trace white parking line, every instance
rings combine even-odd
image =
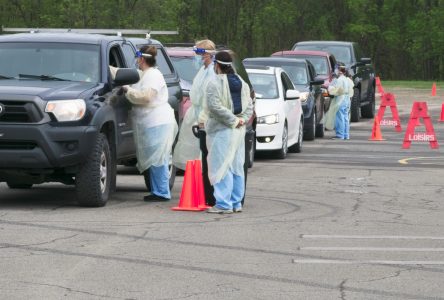
[[[440,236],[395,236],[373,235],[309,235],[303,234],[302,233],[301,238],[308,239],[383,239],[406,240],[444,240],[444,237]]]
[[[381,260],[358,260],[354,261],[350,260],[339,260],[317,259],[293,259],[292,262],[296,264],[357,264],[392,265],[444,265],[444,261],[403,261]]]
[[[409,248],[389,247],[300,247],[299,250],[304,251],[376,251],[397,252],[444,252],[444,248]]]

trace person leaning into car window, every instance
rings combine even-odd
[[[216,45],[210,40],[202,40],[197,42],[194,48],[195,55],[194,58],[197,64],[201,66],[193,81],[190,93],[191,106],[187,111],[184,117],[179,134],[178,141],[175,147],[173,157],[173,162],[175,166],[183,170],[185,170],[187,160],[191,160],[200,159],[201,154],[200,150],[199,141],[193,134],[192,129],[193,126],[198,125],[201,129],[207,118],[206,113],[202,110],[202,106],[206,99],[206,88],[209,82],[214,79],[215,75],[213,65],[213,57],[215,53]]]
[[[207,136],[206,143],[208,150],[208,178],[214,189],[215,205],[207,210],[208,213],[230,213],[242,211],[242,201],[245,191],[244,165],[245,157],[245,142],[246,124],[254,111],[249,86],[235,72],[232,66],[232,59],[229,53],[225,51],[221,51],[216,54],[214,67],[217,77],[208,84],[207,93],[207,101],[204,105],[204,110],[208,116],[205,126]]]
[[[144,197],[144,201],[168,201],[171,197],[169,186],[169,161],[175,136],[177,132],[177,125],[173,110],[168,102],[168,89],[162,73],[155,67],[157,51],[156,47],[152,46],[143,46],[137,53],[137,62],[139,70],[140,80],[139,82],[130,86],[123,86],[122,88],[126,97],[132,104],[131,114],[136,147],[137,167],[140,173],[149,172],[150,178],[151,194]],[[115,75],[117,68],[110,67],[111,73]]]

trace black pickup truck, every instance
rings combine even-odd
[[[152,39],[129,39],[119,36],[77,33],[40,33],[36,32],[0,36],[0,182],[6,182],[9,187],[22,189],[46,182],[61,182],[65,184],[75,185],[77,199],[80,205],[89,206],[104,206],[115,188],[117,164],[132,165],[136,163],[136,154],[129,111],[132,107],[119,90],[122,85],[136,83],[140,78],[134,67],[137,45],[152,44],[158,48],[157,62],[166,79],[170,96],[169,101],[173,108],[177,109],[182,98],[178,76],[161,43]],[[109,71],[109,65],[121,68],[113,81]],[[174,181],[174,170],[171,171],[170,186]]]
[[[358,44],[354,42],[330,41],[305,41],[296,43],[291,50],[315,50],[328,52],[334,55],[337,61],[345,64],[353,79],[354,83],[354,95],[351,101],[350,114],[351,112],[351,122],[358,122],[361,116],[365,118],[373,118],[375,114],[375,70],[371,63],[371,58],[365,57],[363,55]]]

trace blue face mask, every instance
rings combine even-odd
[[[203,56],[199,55],[195,55],[193,58],[193,64],[195,68],[196,69],[200,69],[202,67],[203,63]]]

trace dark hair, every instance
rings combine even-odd
[[[230,54],[226,51],[220,51],[216,53],[215,57],[216,61],[215,63],[218,63],[219,66],[222,73],[225,74],[234,74],[235,72],[231,64],[230,65],[224,64],[219,63],[217,61],[225,62],[228,63],[232,63],[232,58]]]
[[[149,54],[152,56],[150,57],[144,57],[143,55],[143,58],[147,65],[148,65],[151,67],[155,66],[156,64],[157,49],[155,46],[151,46],[145,45],[140,48],[140,50],[142,53]]]

